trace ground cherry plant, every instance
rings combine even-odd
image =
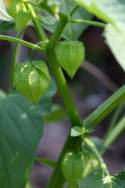
[[[15,30],[17,34],[16,37],[5,35],[0,35],[0,39],[14,43],[12,53],[10,69],[10,88],[8,94],[1,90],[0,93],[0,186],[3,188],[31,188],[30,177],[31,170],[34,162],[39,161],[48,165],[54,169],[48,183],[48,188],[61,188],[65,187],[70,188],[125,188],[125,172],[122,171],[113,176],[109,172],[108,168],[103,159],[103,155],[125,128],[125,116],[118,118],[119,111],[122,109],[122,104],[125,100],[125,84],[120,88],[93,112],[83,119],[80,115],[74,102],[71,92],[64,74],[64,70],[69,77],[69,79],[73,79],[78,70],[85,60],[85,47],[83,42],[79,40],[79,35],[83,33],[88,26],[101,27],[103,31],[103,38],[121,66],[125,70],[125,0],[0,0],[0,32]],[[43,125],[49,112],[44,108],[55,94],[56,87],[64,101],[65,108],[71,125],[70,131],[63,148],[57,161],[53,161],[46,159],[38,159],[36,155],[38,144],[44,132]],[[95,127],[115,109],[116,109],[111,125],[103,140],[97,144],[90,136]],[[39,41],[37,44],[23,40],[25,29],[30,26],[33,27],[36,35]],[[24,46],[31,49],[31,54],[25,62],[19,62],[20,46]],[[39,51],[45,58],[37,60],[32,60],[32,52]],[[92,17],[96,17],[98,21],[94,21]]]

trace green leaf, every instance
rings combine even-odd
[[[16,29],[19,30],[20,30],[26,27],[26,26],[30,20],[31,19],[30,15],[25,12],[21,11],[16,15],[15,21],[16,25]]]
[[[116,28],[109,24],[110,25],[107,25],[104,33],[105,39],[106,37],[106,42],[110,48],[118,62],[120,64],[124,71],[125,71],[125,32],[117,30]]]
[[[83,152],[70,152],[66,153],[62,162],[62,171],[64,176],[67,181],[71,184],[75,182],[80,179],[81,179],[82,176],[84,172],[86,165],[85,156],[81,153]]]
[[[81,179],[86,177],[94,171],[96,170],[99,165],[99,163],[93,154],[88,148],[87,146],[83,144],[80,151],[73,152],[69,152],[65,154],[62,164],[62,170],[65,178],[69,184],[73,186],[72,182],[73,183],[76,183],[76,187],[78,182],[78,181],[82,180]]]
[[[31,20],[31,18],[28,11],[27,10],[24,5],[23,1],[19,0],[13,0],[13,1],[11,0],[11,1],[8,6],[8,11],[10,14],[14,19],[14,20],[16,27],[17,30],[20,30],[25,28],[30,20]]]
[[[125,28],[125,1],[123,0],[74,0],[74,1],[87,10],[91,13],[95,15],[99,18],[109,23],[111,23],[117,27],[118,28],[124,30]]]
[[[64,41],[62,42],[61,42],[57,45],[55,49],[56,57],[59,63],[72,79],[73,75],[74,76],[80,66],[84,61],[85,55],[85,51],[83,43],[78,41]]]
[[[83,135],[85,132],[85,128],[83,126],[83,128],[75,126],[75,128],[74,126],[71,130],[71,136],[73,137],[77,137]]]
[[[6,32],[14,30],[15,24],[13,22],[9,22],[1,21],[0,24],[0,32]]]
[[[78,39],[80,35],[88,26],[89,25],[81,24],[69,23],[66,27],[62,35],[62,37],[68,40],[74,40]],[[44,12],[43,10],[43,14],[41,19],[42,23],[42,24],[44,27],[46,29],[52,32],[54,32],[56,28],[58,23],[58,19],[55,18],[57,17],[54,17],[45,10]],[[74,1],[68,0],[69,1],[62,0],[58,1],[60,2],[60,8],[61,13],[67,14],[69,10],[73,7],[75,3],[72,2]],[[88,13],[85,11],[84,11],[80,8],[78,8],[76,12],[73,14],[72,19],[91,19],[92,16]]]
[[[125,170],[122,171],[115,175],[115,177],[121,180],[125,181]]]
[[[7,13],[4,0],[0,0],[0,20],[8,21],[12,21],[14,19]]]
[[[14,85],[19,92],[28,99],[35,103],[37,103],[42,96],[46,93],[50,85],[50,78],[47,66],[46,65],[43,61],[35,61],[33,62],[27,62],[19,64],[16,65],[14,75]]]
[[[125,188],[125,182],[122,178],[121,179],[119,175],[112,177],[114,176],[106,176],[101,172],[103,171],[97,170],[96,171],[92,173],[88,176],[86,178],[82,178],[79,182],[79,188],[84,188],[82,187],[89,188],[94,188],[92,187],[99,188]]]
[[[125,181],[122,180],[117,177],[107,176],[106,176],[99,170],[97,171],[96,171],[85,178],[82,178],[79,182],[79,188],[125,188]]]
[[[0,111],[0,166],[0,186],[3,188],[23,188],[27,180],[28,180],[30,171],[32,167],[32,164],[36,154],[36,150],[40,139],[42,134],[43,121],[42,120],[39,108],[38,108],[34,106],[23,98],[22,96],[15,94],[11,94],[0,101],[1,106]]]

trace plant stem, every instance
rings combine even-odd
[[[67,18],[65,17],[63,17],[58,24],[58,25],[55,31],[55,32],[54,36],[53,34],[50,40],[50,42],[48,46],[49,51],[50,50],[54,48],[55,48],[55,47],[61,36],[61,35],[63,32],[67,23]]]
[[[10,88],[12,88],[13,83],[13,79],[14,67],[17,61],[17,58],[18,54],[17,56],[19,45],[19,43],[16,43],[15,47],[14,45],[12,49],[12,54],[10,68]],[[22,34],[23,36],[24,30],[21,30],[17,35],[16,38],[21,38]]]
[[[25,46],[34,50],[41,51],[43,50],[41,47],[35,44],[25,41],[21,39],[19,39],[12,37],[4,35],[0,35],[0,39],[3,40],[15,43]]]
[[[68,22],[68,18],[72,16],[78,8],[78,6],[74,6],[70,11],[68,15],[66,17],[66,15],[61,17],[61,19],[57,26],[56,30],[55,30],[54,34],[53,34],[49,44],[48,49],[50,50],[54,49],[57,43],[61,37],[62,34]]]
[[[71,21],[72,23],[76,23],[81,24],[79,23],[84,24],[91,25],[92,26],[104,28],[106,25],[106,24],[100,22],[88,20],[86,19],[72,19]]]
[[[65,182],[65,180],[61,170],[61,163],[66,152],[75,150],[79,147],[81,142],[81,138],[80,137],[76,137],[76,138],[70,136],[70,134],[69,134],[61,152],[61,153],[57,162],[57,164],[53,172],[48,185],[48,188],[62,188]]]
[[[83,126],[82,122],[74,102],[68,86],[63,73],[60,66],[57,61],[53,51],[49,51],[51,52],[48,52],[48,58],[49,64],[52,70],[56,80],[57,85],[62,97],[63,97],[66,109],[69,115],[70,121],[71,119],[72,126]]]
[[[110,173],[105,163],[105,162],[102,157],[100,152],[98,150],[95,144],[88,138],[83,138],[84,142],[87,144],[90,149],[90,152],[94,152],[93,153],[99,162],[100,164],[100,166],[104,174],[104,178],[107,177],[111,180],[108,182],[108,187],[112,188],[112,184],[111,177]]]
[[[41,42],[42,41],[48,41],[48,38],[45,32],[44,33],[44,29],[42,28],[38,19],[38,16],[37,16],[35,11],[33,7],[30,3],[27,2],[27,0],[24,0],[24,3],[26,8],[29,12],[31,16],[33,24],[34,24],[36,31]]]
[[[101,155],[95,145],[89,138],[84,138],[83,136],[83,140],[87,145],[90,149],[91,153],[92,151],[93,153],[99,162],[100,164],[100,166],[105,173],[105,175],[111,176],[110,175],[109,171],[107,167],[108,166],[106,166],[104,161]]]
[[[117,90],[114,94],[105,101],[93,112],[86,118],[84,120],[84,124],[88,129],[88,127],[93,129],[96,125],[97,125],[111,112],[118,106],[124,102],[125,100],[125,85],[122,86],[122,87]]]

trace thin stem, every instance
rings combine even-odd
[[[84,138],[83,136],[83,141],[86,143],[90,150],[91,151],[92,151],[99,162],[101,167],[102,167],[102,170],[103,168],[106,172],[107,174],[107,167],[106,169],[104,163],[105,165],[105,163],[103,159],[95,145],[89,138]]]
[[[57,85],[62,96],[64,100],[65,106],[70,118],[72,125],[73,126],[83,126],[82,122],[74,102],[72,96],[70,92],[70,90],[65,79],[64,75],[60,66],[59,63],[58,63],[53,51],[49,51],[51,52],[48,52],[48,58],[49,64],[52,70],[56,80]]]
[[[42,41],[48,41],[48,38],[45,32],[41,26],[39,20],[38,21],[38,16],[37,16],[35,11],[32,5],[26,1],[24,0],[24,3],[26,8],[29,12],[32,18],[32,21],[34,25],[37,32],[38,36],[41,42]]]
[[[10,68],[10,81],[11,87],[12,89],[13,81],[13,75],[15,64],[16,64],[18,55],[16,54],[18,54],[18,50],[20,45],[19,43],[16,43],[15,47],[14,45],[12,49],[12,54]],[[22,34],[23,36],[24,30],[21,30],[17,35],[16,38],[21,38]]]
[[[100,166],[105,173],[105,175],[111,176],[110,175],[109,171],[107,167],[108,166],[106,166],[104,161],[101,155],[95,145],[89,138],[85,138],[83,137],[84,142],[87,144],[90,149],[91,153],[92,151],[93,153],[99,162],[100,164]]]
[[[61,36],[61,35],[63,32],[65,28],[67,21],[67,20],[64,16],[63,20],[62,18],[60,22],[59,22],[54,34],[52,36],[50,40],[50,42],[48,46],[48,50],[49,49],[55,48],[55,47]]]
[[[0,39],[3,40],[15,43],[25,46],[34,50],[41,51],[43,50],[41,47],[35,44],[25,41],[21,39],[16,38],[4,35],[0,35]]]
[[[111,112],[118,106],[121,104],[125,101],[125,85],[124,85],[119,89],[110,97],[105,101],[93,112],[87,117],[85,118],[84,123],[85,126],[93,129],[96,126]]]
[[[105,140],[104,143],[105,146],[105,150],[111,146],[112,144],[117,138],[125,129],[125,117],[124,115],[114,128],[113,130],[112,128],[112,130]]]
[[[72,23],[81,24],[79,23],[84,24],[91,25],[92,26],[104,28],[106,25],[106,24],[96,21],[89,20],[85,19],[72,19],[71,21]]]
[[[70,17],[69,16],[71,17],[79,7],[77,5],[72,8],[67,16],[62,16],[60,22],[59,22],[55,31],[54,34],[53,34],[48,47],[50,49],[48,50],[54,49],[57,43],[61,37],[62,34],[65,28],[67,23],[68,23],[68,19],[66,19]]]
[[[61,163],[63,159],[64,155],[66,152],[75,150],[79,147],[81,142],[81,138],[80,137],[76,137],[76,138],[70,136],[70,133],[64,145],[58,160],[57,163],[57,164],[53,172],[48,185],[48,188],[62,188],[64,184],[65,180],[61,170]]]

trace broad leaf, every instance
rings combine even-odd
[[[106,27],[104,35],[106,39],[106,42],[110,48],[114,55],[117,60],[123,69],[125,70],[125,32],[120,31],[115,28],[111,25],[110,24],[106,26],[108,27]]]
[[[103,20],[109,23],[111,23],[119,28],[123,30],[125,29],[125,1],[123,0],[73,0],[76,2],[81,6],[86,9],[90,12],[98,17]]]
[[[8,21],[12,21],[13,19],[7,12],[5,7],[5,3],[4,0],[0,0],[0,20]]]
[[[40,112],[38,108],[34,106],[23,98],[22,96],[15,94],[13,94],[3,98],[3,100],[0,100],[0,135],[0,187],[5,188],[23,188],[28,178],[36,152],[37,146],[41,137],[42,133],[42,124],[43,124]]]

